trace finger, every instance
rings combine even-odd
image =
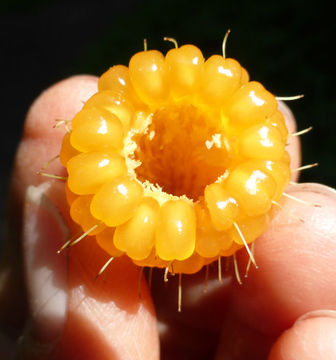
[[[256,241],[255,250],[255,257],[259,268],[250,270],[248,277],[244,279],[243,284],[235,287],[229,312],[230,316],[225,320],[217,352],[217,359],[221,358],[225,355],[227,359],[265,359],[272,344],[283,330],[291,326],[297,318],[308,311],[315,309],[331,307],[335,305],[334,296],[334,282],[336,273],[331,265],[335,260],[336,250],[332,239],[336,236],[334,225],[336,214],[336,196],[333,190],[319,184],[304,184],[293,188],[297,191],[289,193],[310,203],[305,205],[294,201],[287,201],[284,205],[284,209],[277,214],[270,227],[263,236]],[[242,251],[238,259],[240,271],[244,272],[247,261],[246,254]],[[322,207],[314,207],[317,203]],[[303,224],[299,219],[305,220]]]
[[[58,342],[66,321],[67,301],[67,277],[66,254],[57,255],[57,251],[66,240],[69,235],[68,229],[57,209],[44,193],[50,187],[50,183],[44,183],[37,187],[30,186],[27,190],[25,199],[23,229],[23,245],[25,277],[28,296],[29,312],[24,334],[20,337],[17,358],[28,359],[42,359],[51,354],[54,345]]]
[[[53,87],[43,93],[29,110],[25,124],[22,138],[16,155],[8,198],[9,202],[7,211],[8,231],[6,237],[5,246],[0,264],[0,273],[2,280],[0,284],[0,322],[6,333],[13,338],[17,337],[24,324],[27,308],[25,301],[26,297],[23,276],[24,271],[22,267],[23,260],[21,254],[22,222],[25,194],[29,185],[38,185],[47,180],[36,174],[47,161],[59,152],[60,144],[64,131],[53,129],[56,119],[62,117],[70,119],[74,112],[79,111],[85,101],[96,89],[96,78],[89,76],[74,77],[75,81],[63,81],[61,86]],[[63,194],[63,184],[55,181],[50,181],[51,185],[47,194],[53,201],[60,211],[66,207]],[[57,160],[50,165],[48,171],[55,173],[62,173],[63,169]],[[61,96],[61,92],[69,94],[66,98]],[[68,212],[63,212],[63,217]]]
[[[283,333],[272,348],[268,360],[294,360],[299,359],[303,360],[318,359],[336,359],[336,348],[335,344],[336,332],[336,316],[334,311],[320,311],[307,314],[296,322],[293,327]]]
[[[62,359],[65,355],[70,358],[89,356],[90,359],[109,359],[113,358],[132,359],[136,358],[143,359],[158,359],[158,337],[156,325],[156,320],[148,289],[143,278],[141,288],[141,296],[139,292],[139,270],[125,258],[115,260],[104,273],[104,274],[95,281],[96,276],[102,266],[108,258],[104,252],[92,244],[93,239],[88,238],[70,251],[69,264],[69,288],[70,286],[68,321],[63,335],[59,353]]]
[[[292,170],[292,181],[297,181],[299,177],[299,171],[295,171],[301,164],[301,153],[300,140],[298,136],[294,136],[290,135],[293,134],[297,131],[297,127],[295,119],[293,114],[288,106],[284,102],[280,101],[278,103],[279,109],[283,115],[287,129],[289,134],[286,149],[290,156],[291,160],[290,166]]]
[[[335,345],[336,329],[336,318],[335,311],[327,310],[320,310],[308,313],[299,318],[292,327],[285,331],[275,342],[274,336],[268,335],[247,326],[245,322],[238,321],[234,315],[230,315],[224,324],[221,341],[215,359],[238,360],[262,359],[277,360],[295,360],[332,359],[336,358],[336,349]]]
[[[130,263],[121,259],[110,266],[106,272],[106,282],[102,279],[94,280],[99,270],[108,257],[96,244],[93,238],[88,237],[68,251],[67,318],[58,342],[54,346],[55,356],[66,359],[71,357],[97,359],[106,359],[123,354],[123,359],[144,358],[158,358],[158,344],[155,318],[148,290],[143,283],[141,299],[138,292],[139,271]],[[45,180],[34,175],[42,165],[59,152],[61,139],[64,133],[57,129],[52,129],[55,119],[71,119],[82,106],[83,102],[96,90],[96,80],[92,77],[75,77],[55,85],[42,94],[32,107],[28,115],[24,133],[24,138],[19,149],[16,163],[13,190],[18,199],[18,203],[22,202],[23,195],[29,184],[37,185]],[[68,221],[69,213],[64,198],[64,184],[53,180],[47,180],[52,185],[44,193],[59,210],[63,218]],[[56,161],[48,167],[48,172],[60,174],[64,171]],[[27,277],[27,287],[34,289],[33,280]],[[55,243],[54,235],[43,241]],[[38,262],[25,261],[38,267]],[[35,251],[41,251],[41,247],[37,246]]]
[[[304,203],[289,199],[284,201],[284,210],[278,212],[266,233],[259,238],[256,243],[256,260],[259,266],[258,270],[252,269],[242,286],[235,288],[233,299],[233,305],[238,317],[253,328],[268,334],[276,334],[291,326],[300,315],[316,309],[335,307],[335,290],[336,270],[334,265],[336,257],[336,247],[335,243],[336,229],[334,225],[336,221],[336,192],[329,188],[316,184],[304,184],[290,188],[290,194],[304,201]],[[241,256],[241,267],[245,262]]]
[[[21,359],[44,359],[48,356],[59,358],[89,357],[93,359],[108,359],[112,357],[138,358],[148,358],[148,352],[155,356],[155,346],[152,346],[157,332],[150,333],[151,349],[147,346],[145,329],[152,330],[146,309],[146,299],[140,304],[137,284],[138,274],[132,265],[120,263],[110,268],[103,279],[95,281],[95,276],[99,270],[99,262],[105,255],[102,251],[95,256],[94,239],[92,238],[79,248],[73,248],[69,258],[68,271],[74,276],[69,276],[69,284],[66,283],[65,253],[57,254],[58,250],[64,241],[64,226],[53,204],[43,194],[46,182],[37,188],[29,188],[27,194],[27,204],[25,220],[24,242],[28,291],[31,314],[26,330],[21,339],[19,351],[17,357]],[[77,261],[72,261],[73,257],[79,261],[82,271],[76,271]],[[141,289],[146,295],[146,287]],[[125,313],[124,320],[120,312]],[[83,263],[82,258],[89,262]],[[124,356],[127,348],[127,357]],[[142,332],[138,331],[141,326]]]
[[[93,93],[97,91],[97,79],[92,76],[76,76],[61,82],[49,88],[40,95],[33,104],[28,112],[23,133],[23,137],[18,149],[14,166],[14,172],[12,180],[12,188],[13,198],[17,200],[21,206],[27,187],[31,185],[38,185],[48,180],[42,176],[37,176],[37,174],[48,161],[60,153],[60,145],[66,130],[62,127],[54,128],[58,119],[69,120],[82,108],[83,104]],[[48,191],[48,195],[56,206],[62,211],[67,208],[63,194],[64,184],[60,181],[48,179],[53,185]],[[65,171],[59,161],[52,161],[47,168],[47,172],[54,174],[64,175]]]

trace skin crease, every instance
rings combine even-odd
[[[336,246],[332,240],[336,234],[336,194],[318,185],[308,185],[304,187],[293,186],[288,189],[291,195],[320,206],[306,205],[287,199],[280,200],[285,210],[278,212],[265,234],[257,240],[255,256],[259,269],[251,268],[248,278],[239,286],[235,281],[231,265],[228,272],[224,272],[225,264],[223,259],[223,284],[218,283],[216,264],[210,267],[206,293],[204,290],[204,270],[195,275],[182,277],[183,292],[182,313],[177,313],[177,277],[169,277],[168,283],[164,285],[162,271],[153,271],[152,288],[155,312],[146,282],[142,278],[141,299],[138,294],[139,269],[126,260],[115,260],[102,277],[95,281],[95,276],[108,257],[88,237],[68,251],[68,284],[63,290],[67,293],[67,317],[51,340],[42,336],[44,332],[48,333],[48,321],[38,325],[29,321],[18,351],[18,359],[43,359],[47,357],[58,359],[78,358],[101,359],[159,359],[158,336],[161,335],[161,359],[268,359],[331,359],[336,357],[336,350],[330,346],[323,346],[336,338],[336,321],[332,312],[322,313],[314,319],[306,318],[293,325],[298,318],[304,314],[319,309],[336,309],[335,268]],[[35,175],[42,165],[58,153],[64,129],[52,129],[56,118],[71,119],[96,89],[97,78],[87,76],[77,76],[56,84],[41,95],[32,106],[28,114],[22,140],[16,158],[10,195],[11,203],[9,213],[12,226],[17,229],[21,215],[25,193],[28,186],[46,182],[45,178]],[[2,261],[0,291],[0,330],[8,337],[15,337],[7,330],[13,327],[20,328],[31,315],[22,302],[4,301],[24,297],[21,282],[25,281],[31,298],[34,276],[23,279],[18,264],[22,261],[18,256],[19,234],[11,232],[12,239],[5,251],[7,261]],[[55,180],[47,181],[51,184],[45,194],[71,229],[76,231],[69,219],[63,192],[63,184]],[[299,139],[293,137],[289,148],[293,168],[300,166]],[[291,132],[295,130],[295,122],[289,110],[280,104]],[[246,251],[240,251],[238,258],[239,268],[243,276],[247,260]],[[63,170],[57,161],[47,167],[50,173],[62,174]],[[33,307],[34,299],[29,298],[28,309]],[[328,337],[316,336],[328,331]],[[48,240],[53,242],[53,235],[49,233]],[[12,318],[5,315],[9,313],[18,315]],[[53,346],[40,346],[51,341]],[[313,353],[324,356],[311,357]]]

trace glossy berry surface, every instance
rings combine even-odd
[[[112,256],[129,256],[138,266],[165,267],[176,273],[193,273],[222,256],[230,256],[242,247],[254,241],[266,228],[270,220],[272,204],[278,201],[290,179],[289,157],[285,149],[288,133],[274,96],[256,81],[249,81],[248,73],[236,60],[213,54],[207,61],[196,46],[186,45],[170,50],[165,56],[157,50],[144,51],[133,55],[128,66],[115,65],[102,75],[98,82],[98,92],[84,104],[83,109],[72,119],[72,130],[64,136],[60,158],[68,173],[66,190],[72,218],[90,235],[94,235],[98,244]]]

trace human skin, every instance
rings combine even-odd
[[[36,175],[41,166],[58,153],[64,132],[62,128],[54,129],[55,119],[71,119],[89,97],[97,91],[97,78],[90,76],[77,76],[59,83],[42,93],[28,112],[23,135],[16,157],[10,193],[9,219],[10,229],[0,269],[0,352],[5,360],[15,351],[17,359],[159,359],[159,341],[161,345],[161,359],[283,359],[336,359],[336,242],[336,194],[332,189],[316,184],[292,185],[285,191],[307,203],[303,204],[289,199],[281,199],[281,205],[267,231],[255,243],[255,256],[259,269],[251,268],[247,278],[243,277],[247,261],[246,251],[241,251],[237,258],[244,285],[238,285],[231,265],[223,275],[222,284],[218,280],[216,268],[211,266],[206,291],[204,271],[182,279],[183,296],[181,313],[177,312],[177,277],[169,277],[168,284],[164,284],[162,271],[154,270],[151,291],[143,277],[139,296],[139,269],[126,259],[115,259],[101,277],[94,279],[108,257],[89,236],[61,255],[56,252],[75,229],[71,221],[64,195],[63,183]],[[297,137],[292,137],[288,149],[292,159],[292,169],[300,165],[300,149]],[[295,122],[288,108],[280,104],[291,132],[295,131]],[[57,160],[48,166],[48,172],[63,175],[64,170]],[[18,342],[13,341],[24,327],[23,333]],[[294,172],[294,181],[299,173]]]

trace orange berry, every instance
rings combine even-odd
[[[114,244],[113,239],[115,231],[115,227],[105,227],[105,229],[97,234],[96,236],[96,240],[99,246],[103,249],[111,256],[116,257],[120,256],[124,253],[123,252],[116,248]]]
[[[149,256],[142,260],[140,260],[132,259],[135,265],[136,264],[138,266],[145,267],[149,267],[154,268],[152,267],[161,268],[167,268],[165,267],[169,266],[169,262],[161,259],[157,256],[154,249],[153,249],[149,255]]]
[[[242,69],[239,63],[233,59],[225,59],[219,55],[213,55],[204,63],[204,71],[200,88],[200,93],[206,103],[220,106],[227,102],[229,98],[233,93],[240,86],[242,74]]]
[[[65,187],[65,193],[67,202],[71,207],[72,202],[79,197],[78,196],[78,195],[74,193],[70,190],[67,181]]]
[[[139,52],[132,57],[128,67],[121,65],[113,66],[102,75],[98,82],[98,92],[87,101],[82,110],[72,119],[72,131],[64,136],[60,157],[61,162],[67,169],[66,194],[71,216],[86,232],[93,228],[91,235],[95,235],[98,245],[112,256],[128,256],[136,265],[163,268],[172,273],[193,273],[222,256],[233,256],[239,249],[254,241],[266,228],[270,220],[272,204],[279,200],[290,179],[290,160],[285,148],[288,137],[288,132],[276,98],[257,82],[250,82],[248,72],[234,59],[225,58],[225,46],[222,55],[214,55],[205,61],[200,50],[191,44],[178,47],[174,48],[165,55],[155,50]]]
[[[71,145],[76,149],[82,152],[97,151],[112,151],[116,150],[120,151],[122,147],[124,135],[122,125],[118,117],[103,108],[90,107],[82,110],[76,115],[72,122],[72,130],[70,138]]]
[[[121,121],[124,131],[127,132],[132,124],[134,113],[134,109],[131,102],[127,98],[121,94],[117,92],[110,90],[106,90],[97,93],[90,98],[85,104],[83,109],[87,109],[93,107],[102,108],[108,111],[116,116]]]
[[[288,130],[285,124],[284,118],[281,112],[278,110],[271,116],[266,120],[266,124],[268,125],[269,124],[277,129],[280,133],[285,141],[287,141],[288,135]]]
[[[198,253],[193,253],[190,257],[185,260],[180,261],[176,260],[169,265],[169,271],[174,274],[183,273],[188,274],[192,274],[197,272],[203,267],[205,262],[203,257],[197,254]]]
[[[193,206],[183,200],[172,200],[162,204],[160,211],[158,221],[156,228],[155,239],[156,252],[161,259],[170,261],[175,259],[180,260],[186,259],[191,256],[195,249],[196,227],[196,218]]]
[[[61,164],[65,167],[67,167],[67,164],[68,160],[69,160],[80,153],[80,152],[71,145],[70,139],[71,133],[69,133],[67,132],[64,136],[62,142],[62,144],[60,154],[60,160]]]
[[[138,207],[131,219],[117,227],[114,236],[114,243],[117,248],[125,252],[130,257],[135,260],[142,260],[148,257],[150,254],[154,245],[154,236],[157,217],[159,209],[159,205],[156,200],[148,197],[145,197]]]
[[[198,203],[195,207],[196,214],[197,218],[196,241],[196,245],[195,250],[198,254],[206,258],[214,257],[218,257],[222,249],[225,249],[230,247],[232,243],[231,239],[226,232],[220,231],[214,228],[213,222],[210,216],[209,210],[202,203]]]
[[[93,228],[98,223],[96,219],[92,216],[90,210],[90,206],[92,198],[92,195],[83,195],[85,196],[80,196],[75,199],[72,203],[70,209],[70,213],[71,217],[77,224],[81,225],[82,229],[86,232]],[[102,231],[106,227],[102,224],[99,224],[99,226],[93,230],[90,231],[90,235],[95,235]]]
[[[281,135],[281,134],[274,126],[270,125],[259,124],[249,128],[241,135],[240,140],[239,148],[242,155],[247,158],[258,159],[280,160],[285,151],[285,144]]]
[[[190,96],[196,92],[199,85],[200,76],[202,75],[204,60],[202,53],[198,48],[192,45],[185,45],[176,49],[171,49],[166,55],[165,61],[166,63],[168,76],[171,90],[175,98],[179,98],[188,95]]]
[[[142,101],[150,107],[162,104],[166,101],[169,93],[169,89],[167,85],[167,76],[164,56],[159,52],[155,50],[146,51],[135,54],[131,59],[129,65],[129,71],[132,84],[137,94]]]
[[[214,183],[207,186],[204,193],[206,205],[209,210],[211,219],[213,224],[216,229],[221,231],[229,229],[233,224],[239,214],[239,206],[237,200],[233,198],[230,194],[222,185],[217,183]]]
[[[243,235],[245,241],[248,244],[252,242],[263,233],[267,226],[269,221],[268,215],[262,214],[264,215],[246,217],[241,220],[237,221],[238,226]],[[229,230],[229,235],[232,239],[237,245],[244,246],[243,240],[235,227],[234,227]]]
[[[241,84],[242,85],[246,84],[249,80],[249,75],[246,69],[242,68]]]
[[[263,160],[265,161],[254,162],[254,165],[261,169],[264,172],[271,176],[275,180],[277,188],[274,197],[275,200],[278,200],[281,196],[283,192],[284,187],[289,183],[291,176],[290,170],[288,162],[284,161],[279,161]]]
[[[250,216],[258,215],[266,213],[270,209],[276,190],[276,184],[273,178],[260,169],[256,168],[253,162],[242,164],[235,168],[229,176],[225,183],[225,186],[229,193],[233,195],[238,201],[239,205],[243,211],[245,213]]]
[[[105,183],[95,194],[91,203],[91,213],[96,219],[104,221],[107,226],[113,227],[124,223],[134,215],[139,204],[143,196],[143,189],[137,182],[126,177],[121,177]]]
[[[258,82],[248,82],[240,87],[234,94],[227,107],[225,114],[229,119],[231,127],[247,127],[255,124],[264,122],[266,118],[272,116],[277,109],[277,102],[274,96],[270,93]]]
[[[68,174],[69,172],[68,185],[71,191],[77,194],[83,195],[86,194],[93,194],[100,189],[103,184],[121,175],[126,174],[127,171],[124,159],[119,155],[111,153],[89,152],[91,153],[82,153],[70,159],[67,164]]]
[[[138,97],[133,87],[129,76],[129,72],[127,67],[123,65],[117,65],[112,67],[103,74],[101,76],[98,81],[98,91],[100,92],[106,90],[111,90],[122,94],[125,98],[130,100],[135,106],[139,107],[143,107],[145,106]]]

